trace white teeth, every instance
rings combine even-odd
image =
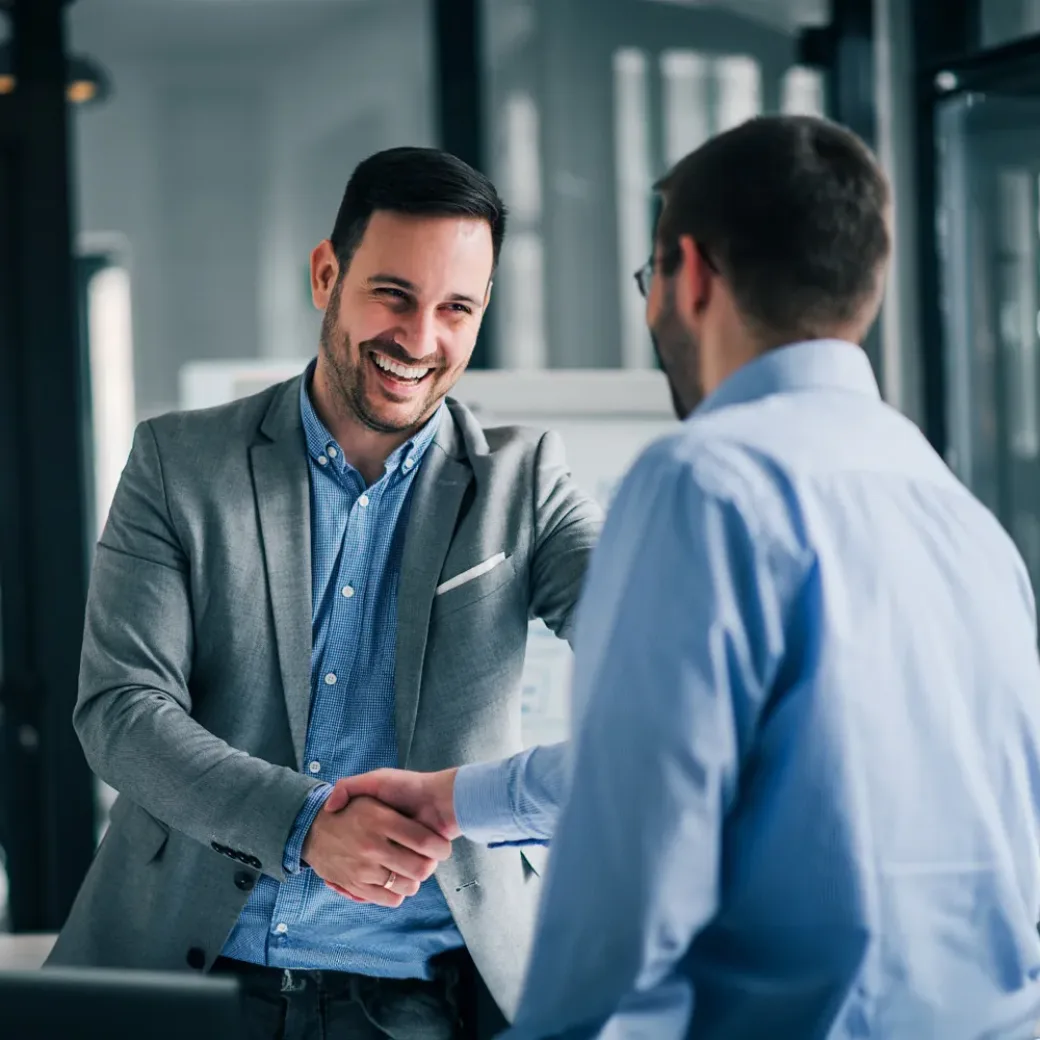
[[[430,368],[418,369],[403,366],[379,354],[372,354],[374,362],[383,370],[400,378],[412,381],[418,381],[430,372]]]

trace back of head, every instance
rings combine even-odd
[[[657,233],[663,255],[674,250],[681,235],[690,235],[728,282],[742,316],[758,335],[775,344],[839,335],[864,336],[877,313],[890,246],[888,226],[889,194],[886,179],[866,145],[851,132],[824,119],[800,116],[758,117],[714,138],[679,162],[657,186],[665,201]]]
[[[506,227],[507,211],[492,182],[485,176],[454,155],[432,148],[400,147],[377,153],[361,162],[356,168],[347,186],[330,239],[342,270],[347,269],[374,212],[383,211],[415,216],[438,217],[468,217],[487,221],[491,230],[494,260],[497,264]]]

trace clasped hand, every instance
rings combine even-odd
[[[416,894],[422,882],[431,876],[439,863],[451,856],[451,841],[422,823],[371,797],[353,795],[337,785],[324,810],[319,812],[309,831],[303,847],[302,859],[332,888],[351,899],[393,908],[399,907],[406,898]]]
[[[311,827],[303,849],[303,859],[334,890],[355,901],[396,908],[407,898],[417,893],[420,886],[451,853],[451,842],[461,834],[454,811],[455,768],[429,774],[397,769],[382,769],[339,780]]]

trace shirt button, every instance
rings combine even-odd
[[[325,684],[330,686],[336,684],[337,680],[337,676],[331,672],[324,676],[324,680]]]
[[[404,462],[404,467],[409,470],[414,467],[415,464],[413,458],[407,458]]]
[[[363,508],[367,507],[370,501],[367,495],[363,494],[358,498],[358,504]]]
[[[317,458],[318,465],[325,467],[328,463],[328,460],[325,455],[322,455]]]
[[[336,448],[330,446],[327,450],[327,454],[330,458],[334,459],[338,456],[338,452]]]
[[[351,585],[346,585],[341,589],[342,594],[345,598],[349,598],[353,597],[355,593],[355,589]]]
[[[288,926],[284,923],[278,923],[274,929],[276,933],[282,935],[286,934],[288,930]]]
[[[319,761],[311,761],[308,767],[311,773],[319,773],[321,769],[321,765]]]

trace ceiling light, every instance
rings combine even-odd
[[[110,79],[104,69],[94,60],[83,57],[72,57],[67,60],[66,98],[69,102],[79,105],[103,101],[108,97],[111,91]],[[0,95],[11,94],[17,90],[17,80],[13,71],[13,56],[10,44],[2,44],[0,48]]]

